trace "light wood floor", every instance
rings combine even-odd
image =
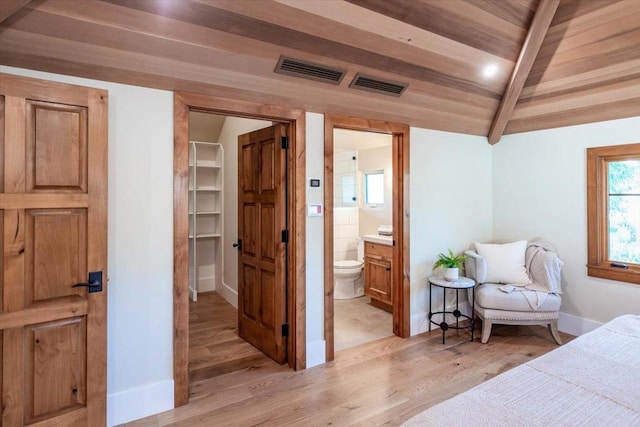
[[[237,323],[237,310],[216,292],[206,292],[198,295],[198,302],[190,302],[189,317],[189,375],[191,383],[201,380],[244,370],[253,369],[264,364],[277,364],[261,352],[238,336]]]
[[[496,325],[488,344],[480,344],[478,332],[475,342],[469,342],[469,331],[447,331],[446,345],[442,345],[440,329],[406,339],[401,339],[394,336],[341,351],[333,362],[296,372],[270,361],[267,357],[254,354],[249,351],[239,358],[248,362],[243,369],[232,369],[228,366],[239,366],[230,350],[208,371],[217,373],[216,377],[192,382],[190,401],[188,405],[132,423],[131,426],[275,426],[290,425],[311,426],[330,425],[334,426],[355,425],[373,426],[384,425],[394,426],[432,406],[472,387],[500,373],[556,348],[546,328],[536,326],[528,327],[504,326]],[[199,368],[195,358],[192,375],[198,376]],[[198,335],[192,330],[192,336],[205,340],[206,334]],[[561,334],[565,342],[571,339],[569,335]],[[230,331],[224,330],[220,334],[227,337]]]

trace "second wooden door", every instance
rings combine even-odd
[[[286,136],[286,125],[280,124],[238,136],[238,232],[240,243],[238,282],[238,319],[240,336],[279,363],[286,362],[286,337],[287,333],[286,318],[286,243],[287,239],[286,204],[286,150],[283,146],[283,140]]]

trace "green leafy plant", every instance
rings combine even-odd
[[[463,254],[456,256],[451,249],[448,249],[449,254],[448,256],[442,253],[438,254],[438,258],[436,262],[435,262],[433,266],[433,270],[439,267],[450,268],[461,268],[464,262],[469,256]]]

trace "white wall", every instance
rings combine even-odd
[[[378,225],[392,225],[393,190],[392,186],[393,180],[392,155],[392,137],[388,134],[389,145],[385,146],[368,149],[362,149],[358,151],[358,167],[360,187],[359,196],[359,229],[360,235],[371,234],[377,234]],[[364,173],[376,170],[384,170],[384,203],[376,208],[366,206],[364,198]]]
[[[272,125],[271,121],[256,120],[229,116],[225,119],[218,141],[224,147],[224,187],[223,196],[224,202],[223,225],[224,230],[223,243],[223,273],[222,288],[216,291],[237,309],[238,251],[232,245],[237,242],[238,238],[237,220],[238,216],[238,135],[268,127]]]
[[[563,299],[562,312],[566,314],[564,328],[561,320],[561,329],[575,333],[581,332],[581,325],[566,323],[575,316],[598,322],[604,322],[624,313],[640,314],[640,285],[587,277],[586,269],[587,255],[586,180],[586,148],[591,147],[640,142],[640,117],[624,119],[506,136],[494,147],[494,185],[493,218],[494,238],[500,240],[529,239],[538,236],[548,239],[556,245],[559,254],[565,263],[563,270]]]
[[[173,408],[172,337],[173,221],[173,94],[169,92],[0,66],[0,72],[109,90],[108,247],[108,342],[107,353],[108,425],[120,423]]]
[[[427,278],[433,274],[431,269],[438,253],[444,252],[449,248],[456,252],[465,251],[473,241],[489,241],[492,236],[492,149],[486,138],[417,128],[410,129],[410,255],[411,301],[411,335],[427,331],[428,293]],[[434,292],[434,310],[441,302],[441,294]]]
[[[308,368],[325,362],[324,317],[324,247],[320,242],[324,242],[324,234],[323,217],[307,217],[306,222],[306,351]],[[324,159],[324,115],[306,112],[306,134],[305,139],[307,187],[306,196],[306,204],[324,204],[324,162],[317,159]],[[322,187],[312,188],[307,185],[310,178],[320,178]]]

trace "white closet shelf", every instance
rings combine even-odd
[[[198,292],[212,290],[221,287],[223,258],[222,243],[224,231],[223,225],[224,209],[223,194],[224,190],[224,153],[223,146],[218,143],[191,141],[189,148],[189,209],[189,259],[190,263],[189,276],[189,297],[196,302]],[[210,274],[211,269],[217,273]]]
[[[222,189],[211,186],[200,186],[196,188],[195,191],[207,192],[218,192]],[[193,191],[193,188],[189,188],[189,191]]]
[[[219,215],[222,213],[219,211],[199,211],[194,213],[197,214],[195,215]],[[193,215],[194,214],[193,210],[188,213],[191,215]]]
[[[197,168],[210,168],[217,169],[221,168],[221,166],[217,161],[203,160],[198,160],[195,165]],[[190,163],[189,167],[193,167],[194,165],[193,163]]]

